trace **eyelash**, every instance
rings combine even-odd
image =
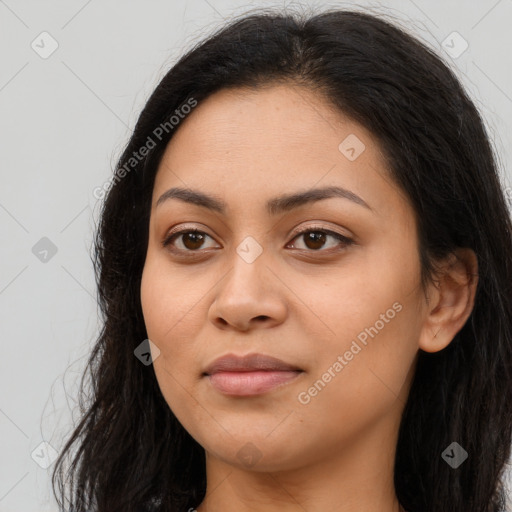
[[[174,253],[198,253],[200,249],[196,250],[184,249],[177,249],[174,247],[170,247],[175,238],[185,234],[194,233],[202,234],[212,238],[212,237],[205,232],[194,228],[190,229],[187,229],[171,233],[162,241],[162,246]],[[323,228],[313,226],[294,234],[292,241],[304,234],[311,233],[321,233],[335,238],[344,245],[343,249],[353,244],[353,240],[345,236],[333,231]],[[327,250],[317,249],[319,250],[307,249],[297,249],[300,251],[305,251],[309,253],[317,253],[326,252],[331,253],[332,248]],[[338,249],[339,253],[342,249]]]

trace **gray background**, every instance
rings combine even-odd
[[[69,0],[54,1],[0,0],[0,125],[1,157],[0,220],[2,257],[0,275],[1,348],[0,367],[0,512],[41,512],[58,510],[50,491],[49,477],[53,461],[52,450],[59,451],[73,419],[78,420],[75,398],[79,377],[98,329],[94,276],[89,253],[100,203],[92,191],[110,179],[111,168],[127,140],[145,100],[167,70],[187,48],[235,14],[261,6],[297,6],[292,2],[247,3],[224,0],[161,1]],[[461,79],[483,115],[500,158],[504,183],[510,186],[512,114],[511,0],[451,1],[402,0],[393,2],[311,2],[301,4],[321,8],[340,6],[391,14],[445,57]],[[59,47],[49,56],[54,44]]]

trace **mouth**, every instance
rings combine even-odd
[[[302,369],[276,358],[260,354],[252,354],[241,356],[231,354],[217,359],[206,369],[203,375],[217,391],[227,395],[238,396],[252,396],[262,394],[278,388],[296,379],[300,374],[305,373]]]

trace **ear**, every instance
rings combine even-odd
[[[427,352],[437,352],[446,347],[453,339],[457,333],[465,324],[473,309],[478,281],[478,264],[475,252],[467,248],[459,248],[440,264],[436,281],[430,284],[427,291],[426,312],[419,340],[419,348]]]

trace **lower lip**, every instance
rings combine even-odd
[[[301,371],[261,371],[235,372],[218,372],[208,376],[209,381],[211,382],[212,386],[222,393],[231,395],[242,396],[248,396],[261,394],[276,388],[295,379],[298,375],[302,373]]]

